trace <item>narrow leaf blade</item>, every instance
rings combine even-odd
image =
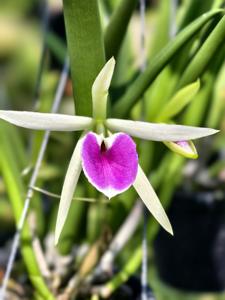
[[[219,48],[223,45],[225,37],[225,16],[223,16],[216,26],[207,38],[186,69],[182,76],[178,85],[178,89],[186,85],[200,77],[210,62],[214,59],[217,54]]]
[[[178,91],[171,100],[167,103],[157,119],[157,121],[166,121],[174,117],[191,102],[199,90],[200,86],[200,82],[198,78],[198,80],[186,86]]]
[[[104,42],[101,24],[98,4],[99,0],[72,0],[63,0],[63,10],[65,22],[68,49],[70,61],[74,98],[76,110],[76,115],[91,116],[92,112],[92,105],[91,88],[95,79],[105,62],[105,57]]]
[[[117,56],[121,46],[127,30],[127,28],[133,12],[136,6],[138,1],[136,0],[122,0],[116,9],[115,9],[113,14],[106,29],[104,36],[105,47],[106,57],[109,58],[112,56]]]
[[[206,24],[209,20],[222,13],[224,10],[218,9],[205,14],[201,16],[185,28],[159,52],[149,64],[145,70],[130,86],[126,91],[124,95],[118,100],[113,108],[112,115],[119,117],[124,117],[129,110],[140,98],[148,88],[149,86],[155,79],[161,71],[171,60],[178,51]],[[193,82],[196,78],[192,79]],[[184,84],[190,83],[190,81]]]

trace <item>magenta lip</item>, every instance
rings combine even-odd
[[[133,183],[137,175],[138,163],[138,157],[135,144],[129,135],[122,133],[118,133],[113,135],[109,138],[112,142],[110,147],[108,149],[104,140],[99,144],[96,133],[90,132],[85,136],[81,152],[83,169],[86,176],[91,184],[95,186],[98,190],[111,197],[129,188]]]

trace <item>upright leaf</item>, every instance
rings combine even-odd
[[[108,59],[114,56],[116,57],[120,48],[127,30],[128,25],[133,12],[136,6],[138,1],[136,0],[122,0],[119,5],[114,11],[114,12],[106,29],[104,37],[105,44],[106,58]]]
[[[197,79],[204,71],[208,65],[211,60],[212,59],[213,59],[220,46],[221,46],[224,41],[225,37],[225,15],[220,21],[212,32],[206,40],[189,65],[183,75],[179,83],[178,88],[180,88],[184,86]]]
[[[152,62],[148,65],[146,69],[130,86],[127,90],[125,94],[121,97],[115,105],[113,109],[113,113],[116,117],[120,117],[125,116],[127,112],[140,98],[149,86],[154,80],[165,66],[183,46],[211,19],[217,15],[221,13],[221,10],[216,10],[205,14],[192,23],[175,37],[166,47],[162,49]]]
[[[162,121],[166,121],[172,118],[177,114],[187,105],[188,105],[193,98],[197,93],[200,87],[200,82],[198,79],[197,81],[186,86],[177,92],[174,96],[164,107],[157,119],[158,122]]]
[[[63,1],[67,40],[70,60],[74,98],[76,105],[76,113],[79,115],[90,116],[92,111],[91,94],[91,88],[94,80],[103,66],[105,61],[103,36],[101,28],[98,4],[97,0],[65,0]]]

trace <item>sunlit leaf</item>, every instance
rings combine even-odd
[[[144,72],[132,83],[126,91],[124,95],[118,100],[113,109],[113,115],[119,117],[123,117],[127,112],[140,98],[144,93],[149,86],[155,79],[159,74],[164,67],[171,61],[174,56],[197,32],[211,19],[220,14],[224,10],[214,10],[207,13],[197,19],[185,28],[159,52],[149,64],[146,68]],[[192,81],[196,80],[196,78],[192,78],[191,82]],[[184,85],[188,84],[190,82],[186,82]],[[210,48],[208,51],[210,52]]]
[[[213,30],[199,50],[190,63],[186,69],[180,80],[178,87],[179,88],[183,87],[188,84],[192,82],[202,75],[202,74],[208,65],[209,63],[214,57],[219,48],[223,44],[225,37],[225,15],[219,22]]]
[[[200,86],[200,82],[198,79],[197,81],[186,86],[178,91],[174,96],[164,107],[157,119],[157,121],[166,121],[174,117],[192,101],[199,90]]]

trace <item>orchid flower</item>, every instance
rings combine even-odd
[[[167,216],[155,192],[143,171],[138,162],[138,156],[135,143],[130,136],[147,140],[164,142],[167,146],[173,150],[190,157],[196,156],[196,151],[191,140],[214,134],[218,131],[217,130],[206,128],[145,122],[137,121],[106,118],[106,110],[109,86],[112,78],[115,65],[115,61],[112,57],[105,65],[97,77],[92,86],[93,113],[93,118],[88,117],[56,114],[15,111],[0,111],[0,118],[11,123],[22,127],[39,130],[62,131],[84,131],[75,147],[65,178],[62,190],[56,224],[55,237],[55,244],[57,244],[66,219],[80,174],[82,170],[90,183],[98,190],[110,198],[122,192],[126,191],[129,187],[133,186],[144,203],[151,213],[164,229],[173,234],[172,228]]]

